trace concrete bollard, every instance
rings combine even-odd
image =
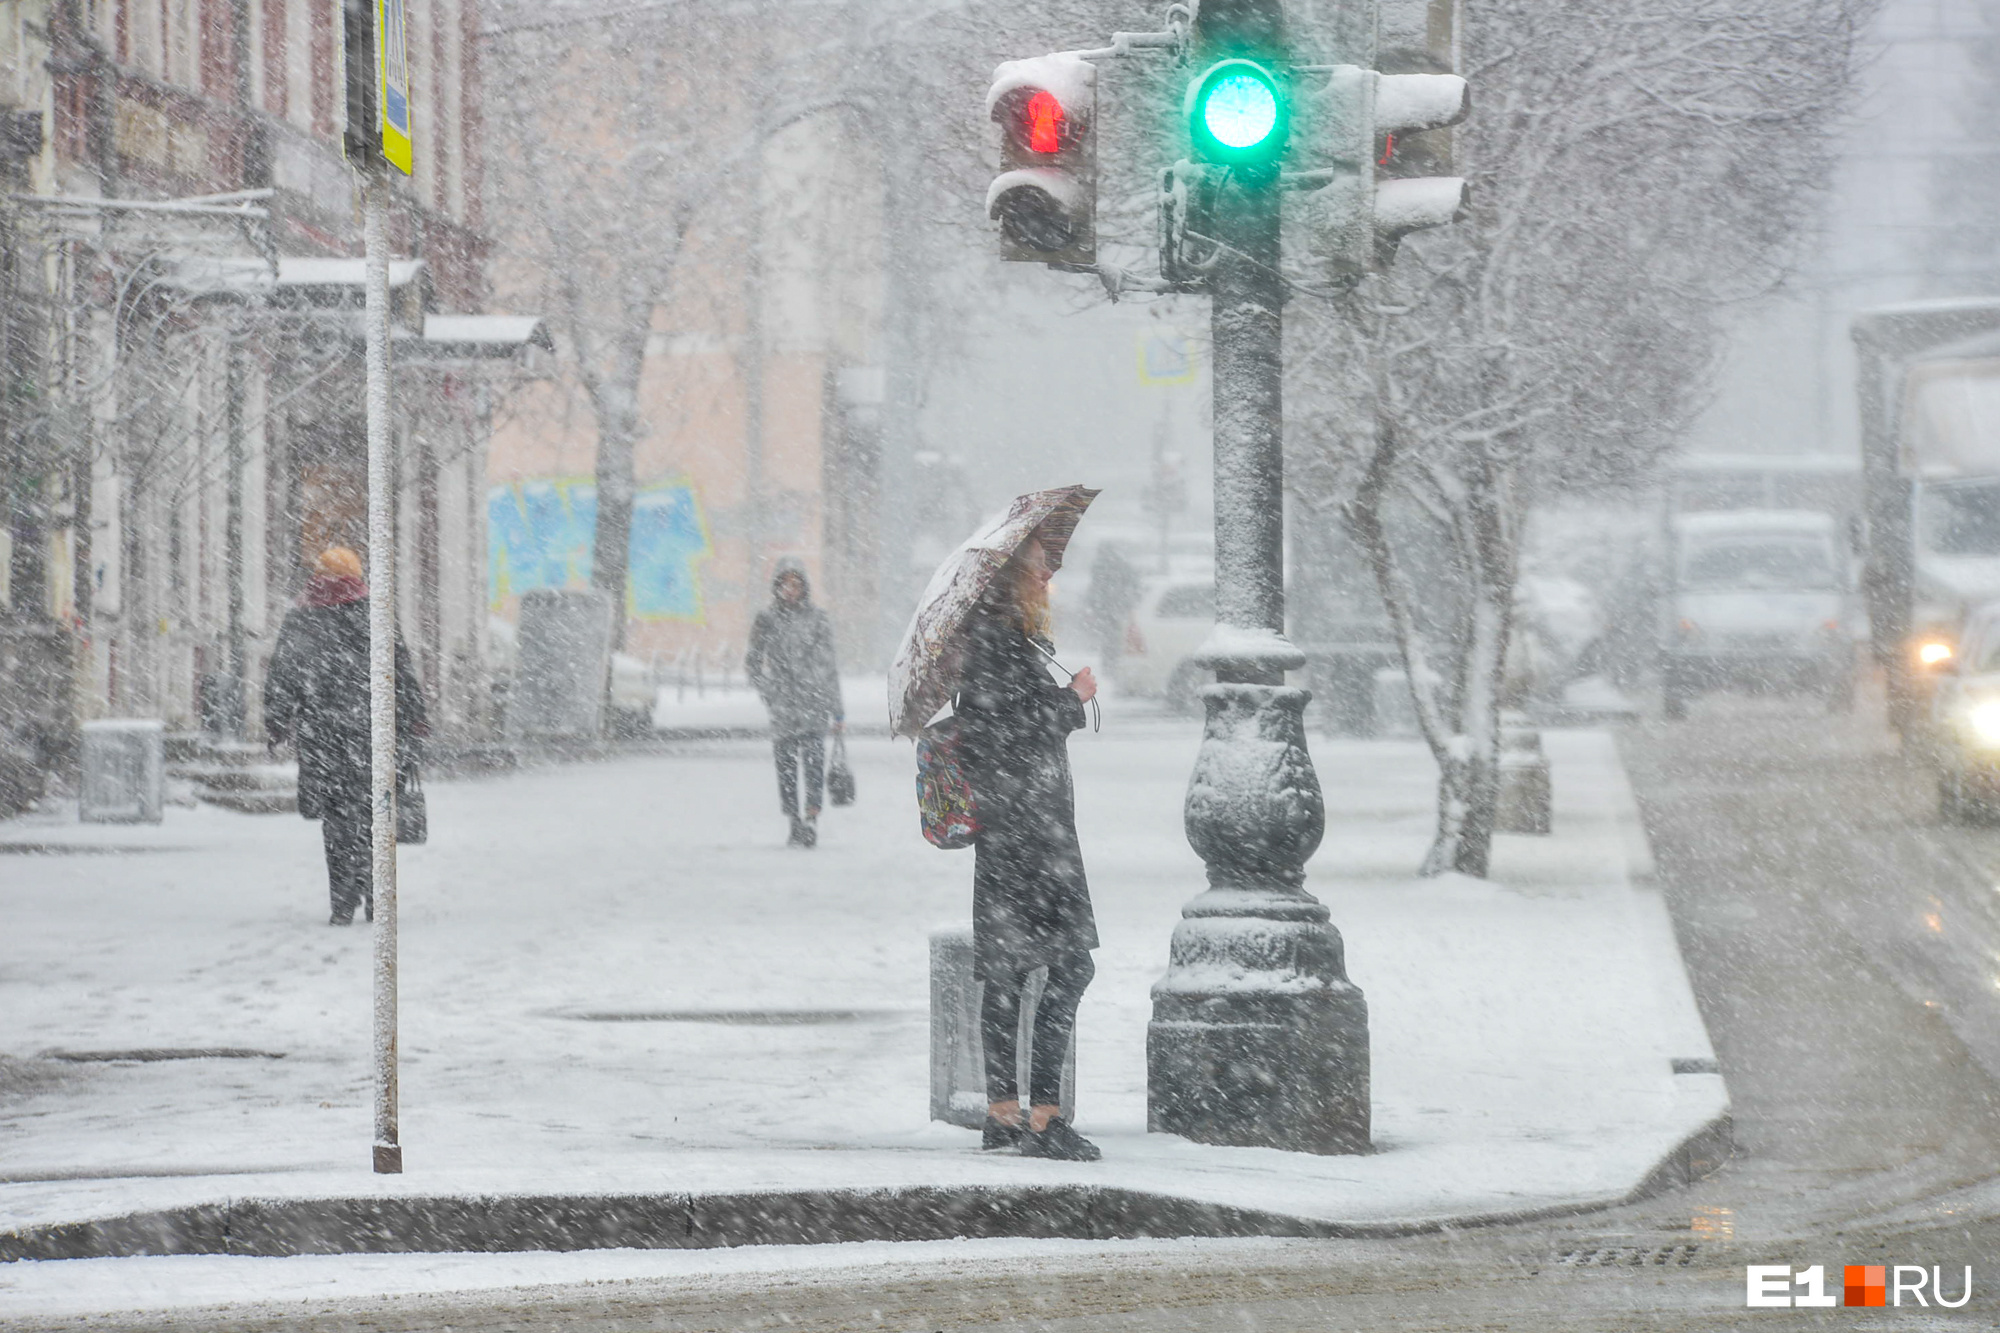
[[[81,724],[81,771],[79,814],[81,821],[99,823],[160,823],[164,815],[164,723],[149,719],[108,719]]]
[[[1552,796],[1549,764],[1543,750],[1539,732],[1530,728],[1509,726],[1502,729],[1499,780],[1495,828],[1497,832],[1548,836],[1552,823]]]
[[[983,1041],[980,1032],[981,983],[974,978],[972,932],[968,927],[934,931],[930,937],[931,985],[931,1055],[930,1118],[975,1129],[983,1125],[988,1102],[985,1086]],[[1030,1033],[1047,972],[1039,968],[1030,977],[1024,993],[1017,1044],[1017,1084],[1025,1101],[1030,1071]],[[1073,1034],[1060,1082],[1062,1116],[1074,1121],[1075,1042]]]

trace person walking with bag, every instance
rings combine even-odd
[[[332,925],[349,925],[359,906],[372,921],[372,798],[368,590],[357,553],[339,546],[320,554],[299,606],[287,612],[276,641],[264,690],[264,722],[271,745],[295,744],[299,763],[299,814],[321,821],[329,881]],[[429,732],[424,701],[405,646],[399,636],[395,648],[399,773],[414,765],[404,747]]]
[[[825,733],[844,733],[844,715],[831,624],[824,611],[812,603],[806,572],[795,560],[780,561],[772,581],[773,601],[755,617],[745,662],[747,675],[769,710],[781,809],[791,825],[788,846],[815,847],[825,774]]]
[[[1031,536],[1007,563],[968,620],[956,706],[960,753],[977,808],[973,916],[974,974],[983,985],[981,1025],[989,1106],[982,1139],[986,1148],[1017,1147],[1024,1156],[1094,1161],[1101,1153],[1060,1116],[1060,1079],[1081,996],[1095,974],[1090,953],[1099,943],[1076,831],[1067,737],[1085,724],[1085,707],[1098,688],[1090,668],[1081,669],[1066,686],[1051,679],[1048,590],[1053,570],[1042,540]],[[1017,1084],[1017,1045],[1023,992],[1031,973],[1045,966],[1048,974],[1032,1030],[1028,1108],[1024,1113]]]

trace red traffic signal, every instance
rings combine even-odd
[[[1025,104],[1026,139],[1029,150],[1038,154],[1053,154],[1060,151],[1062,134],[1066,119],[1061,103],[1054,95],[1045,89],[1037,89]]]

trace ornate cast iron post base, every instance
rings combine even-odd
[[[1149,1129],[1214,1144],[1262,1146],[1324,1154],[1370,1151],[1369,1046],[1365,997],[1345,976],[1343,943],[1324,906],[1304,889],[1304,864],[1319,845],[1324,826],[1323,798],[1307,751],[1302,716],[1309,693],[1283,685],[1219,684],[1201,689],[1208,719],[1185,803],[1189,841],[1207,863],[1210,888],[1187,905],[1171,939],[1169,972],[1155,987],[1148,1037]]]

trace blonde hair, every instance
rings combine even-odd
[[[1015,560],[1009,566],[1008,607],[1016,624],[1031,638],[1052,641],[1052,620],[1047,583],[1033,577],[1025,565]]]

